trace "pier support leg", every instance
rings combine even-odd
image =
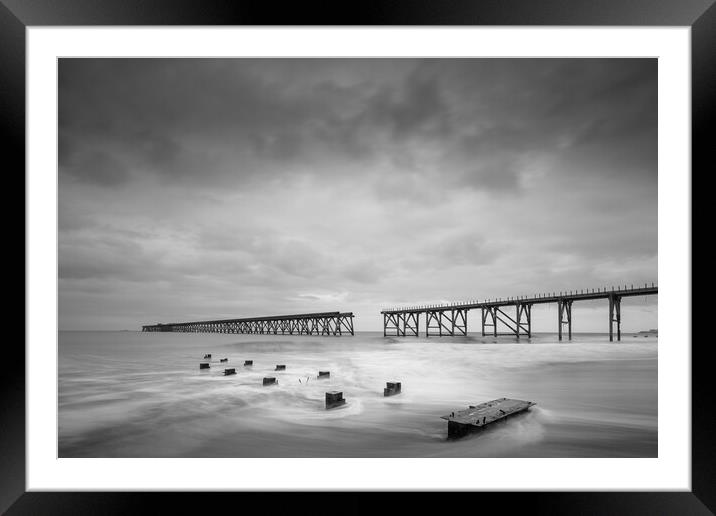
[[[441,312],[431,311],[425,311],[426,321],[426,338],[431,334],[430,332],[431,328],[433,331],[432,336],[442,336],[441,316]],[[434,330],[438,330],[437,334]]]
[[[344,326],[347,332],[349,332],[351,336],[354,336],[353,317],[352,315],[351,315],[343,317],[339,317],[338,324]],[[338,331],[340,332],[338,333],[342,335],[342,331]]]
[[[614,323],[616,323],[617,335],[617,340],[620,341],[621,339],[621,333],[620,329],[621,317],[620,308],[621,296],[610,295],[609,300],[609,340],[613,342],[614,328]]]
[[[558,300],[557,305],[558,303],[558,340],[562,342],[562,320],[563,302],[562,300]]]
[[[492,332],[495,338],[497,335],[497,316],[496,312],[497,308],[493,306],[482,307],[482,336],[486,336],[485,326],[486,327],[492,326],[493,330]],[[489,316],[491,323],[487,322]]]
[[[452,331],[451,336],[460,335],[467,336],[467,317],[468,309],[457,309],[452,311]]]
[[[493,331],[493,335],[496,339],[497,335],[497,307],[493,307],[492,310]]]
[[[384,336],[400,336],[401,332],[400,323],[400,314],[388,314],[384,314]],[[394,333],[388,334],[388,329],[396,331]]]
[[[409,332],[411,336],[419,336],[419,312],[405,314],[403,322],[403,336],[406,336]]]
[[[524,335],[531,339],[531,304],[527,303],[517,303],[516,308],[517,316],[515,321],[517,329],[516,337],[519,341],[520,335]]]
[[[558,333],[560,342],[562,339],[563,329],[563,325],[567,324],[567,331],[568,339],[571,340],[572,338],[571,310],[572,304],[572,300],[559,300],[558,303],[559,327]]]
[[[527,320],[528,332],[527,334],[528,338],[531,338],[531,310],[532,304],[528,304],[527,307]]]

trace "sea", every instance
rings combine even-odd
[[[120,331],[114,332],[60,332],[58,351],[58,457],[419,457],[657,457],[657,336],[623,333],[621,342],[610,342],[606,334],[574,334],[572,340],[559,342],[556,334],[535,334],[531,339],[503,337],[383,337],[382,333],[363,332],[341,337],[180,333]],[[439,417],[502,396],[537,403],[529,411],[460,439],[447,439],[447,422]],[[347,403],[340,408],[325,409],[325,392],[341,391]],[[402,382],[401,394],[384,397],[385,382]],[[277,385],[263,386],[263,377],[276,377]],[[329,379],[317,379],[318,371],[330,371]],[[236,368],[237,375],[224,376],[225,368]],[[287,366],[284,371],[275,371],[277,363]],[[208,369],[198,367],[204,361],[211,363]],[[245,360],[253,360],[253,366],[244,367]]]

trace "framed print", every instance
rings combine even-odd
[[[383,491],[461,493],[468,505],[519,491],[519,503],[538,513],[571,512],[585,506],[598,513],[713,509],[713,418],[708,407],[708,350],[691,340],[691,169],[705,166],[706,128],[713,113],[715,9],[709,2],[595,10],[502,3],[464,4],[427,11],[420,7],[367,8],[349,19],[331,10],[270,13],[247,3],[244,10],[210,2],[151,9],[133,5],[4,1],[2,8],[3,111],[16,168],[26,170],[26,329],[24,370],[16,365],[7,377],[3,443],[7,486],[0,501],[10,514],[52,510],[139,511],[149,497],[172,506],[171,491],[222,491],[269,501],[272,491],[345,492],[360,513]]]

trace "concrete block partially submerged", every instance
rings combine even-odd
[[[464,436],[476,430],[480,430],[490,424],[507,418],[508,416],[525,411],[537,403],[528,401],[503,398],[498,399],[476,405],[470,405],[468,409],[454,412],[440,418],[448,420],[448,438],[455,438]]]
[[[343,393],[340,391],[330,391],[326,392],[325,399],[326,409],[334,408],[345,404],[346,401],[343,397]]]
[[[320,371],[319,370],[317,379],[329,378],[330,376],[330,372],[328,371]]]
[[[208,363],[200,363],[200,369],[206,369],[210,368],[210,364]]]
[[[284,365],[276,365],[275,370],[278,371],[285,370],[286,368],[286,366]]]
[[[264,377],[263,380],[263,385],[271,385],[278,384],[278,383],[275,377]]]
[[[245,366],[252,366],[253,364],[253,360],[245,360],[244,365]]]
[[[205,354],[203,358],[206,359],[211,359],[212,357],[212,355],[210,354]]]
[[[235,368],[228,368],[224,370],[224,375],[231,375],[236,374],[236,372]]]
[[[384,396],[390,396],[401,393],[401,382],[387,382],[386,384],[386,388],[384,388]]]
[[[219,362],[228,362],[228,358],[223,358],[219,360],[221,361]]]

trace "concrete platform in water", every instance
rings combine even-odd
[[[483,428],[494,422],[502,420],[511,415],[525,411],[535,404],[534,402],[504,398],[498,399],[476,405],[472,405],[467,409],[455,412],[440,417],[448,421],[448,438],[461,437],[469,433]]]

